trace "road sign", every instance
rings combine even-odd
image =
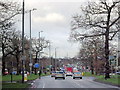
[[[40,66],[40,64],[36,63],[34,64],[34,68],[39,68]]]

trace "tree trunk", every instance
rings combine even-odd
[[[105,67],[105,79],[110,78],[109,72],[110,73],[109,60],[109,34],[108,30],[106,31],[105,40],[106,38],[105,43],[105,56],[106,60]]]
[[[17,65],[17,75],[19,75],[19,59],[18,55],[16,55]]]
[[[4,44],[2,42],[2,55],[3,53],[2,60],[2,75],[5,75],[5,55],[4,51],[5,47],[4,49]]]
[[[5,75],[5,59],[3,55],[2,60],[2,75]]]
[[[110,26],[109,28],[110,16],[111,10],[108,10],[107,23],[106,24],[107,28],[106,26],[105,39],[105,56],[106,60],[105,67],[105,79],[110,78],[109,72],[110,73],[109,60],[109,32]]]
[[[94,72],[93,61],[92,59],[91,61],[91,73],[93,76]]]

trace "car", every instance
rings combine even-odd
[[[17,71],[13,71],[12,74],[15,75],[17,74]]]
[[[82,73],[80,72],[74,72],[73,75],[73,79],[78,78],[82,79]]]
[[[73,74],[70,72],[66,72],[66,77],[69,76],[71,76],[71,78]]]
[[[8,69],[5,69],[4,75],[8,75],[9,73],[8,74]]]
[[[119,71],[115,73],[118,75],[120,75],[120,71]]]
[[[51,77],[55,77],[56,72],[55,71],[51,73]]]
[[[63,71],[56,71],[55,78],[55,79],[60,78],[61,78],[65,79],[65,75]]]

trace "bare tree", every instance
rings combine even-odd
[[[38,61],[38,57],[39,53],[42,53],[43,49],[48,47],[48,45],[49,41],[44,39],[45,38],[41,38],[39,39],[32,39],[32,43],[33,53],[34,53],[36,57],[35,58],[35,63],[39,62]],[[35,74],[37,74],[36,69],[35,70]]]
[[[82,13],[80,16],[79,14],[74,16],[72,22],[72,29],[74,32],[80,28],[86,28],[84,29],[89,31],[92,30],[99,30],[100,32],[101,33],[92,35],[88,34],[82,34],[78,33],[78,32],[71,36],[75,36],[76,39],[82,38],[79,36],[83,36],[83,38],[99,36],[104,35],[105,37],[105,54],[106,62],[105,69],[106,67],[105,74],[106,72],[105,76],[105,80],[106,78],[110,78],[109,73],[110,73],[109,64],[109,60],[108,62],[109,56],[109,40],[112,40],[115,35],[120,29],[118,27],[117,29],[118,21],[119,19],[120,21],[120,11],[119,13],[120,0],[115,0],[110,2],[107,0],[100,0],[97,2],[88,2],[87,6],[83,7],[82,9]]]
[[[81,59],[83,63],[86,62],[90,65],[87,66],[90,66],[91,70],[91,74],[94,74],[94,69],[97,75],[98,73],[98,69],[97,71],[98,67],[97,62],[101,62],[99,61],[101,57],[103,59],[104,55],[105,56],[103,43],[105,42],[103,41],[102,40],[102,39],[98,37],[91,37],[91,38],[84,40],[79,52],[78,57],[81,58]],[[97,64],[94,64],[95,63]]]
[[[20,66],[19,68],[20,63],[19,59],[20,61],[20,56],[22,51],[21,46],[21,35],[19,31],[13,31],[13,37],[11,41],[12,45],[11,46],[12,51],[15,51],[10,55],[12,55],[16,58],[17,68],[17,74],[19,74]]]
[[[13,50],[12,52],[11,45],[11,41],[13,37],[12,34],[13,27],[12,27],[14,24],[13,18],[17,13],[18,15],[19,10],[19,6],[15,3],[11,2],[0,1],[0,37],[1,35],[0,40],[0,46],[2,49],[2,74],[4,74],[5,70],[5,58],[10,54],[13,52],[15,51]]]

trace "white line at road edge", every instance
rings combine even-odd
[[[45,88],[45,84],[43,80],[42,79],[43,83],[43,88]]]

